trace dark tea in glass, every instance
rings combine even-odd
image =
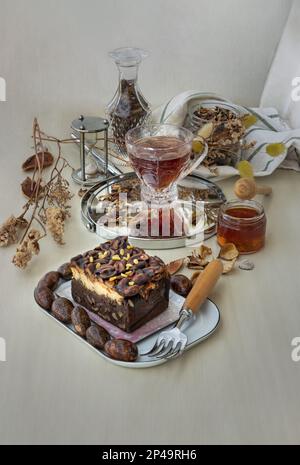
[[[192,149],[193,135],[189,130],[171,125],[154,125],[136,128],[128,132],[126,136],[126,143],[128,155],[133,169],[141,180],[142,194],[143,200],[161,205],[177,200],[177,184],[179,180],[184,178],[194,169],[199,165],[206,155],[206,153],[202,153],[192,157]]]

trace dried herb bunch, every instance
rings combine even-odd
[[[6,247],[12,244],[18,244],[12,261],[15,266],[22,269],[26,268],[32,258],[40,253],[40,241],[49,233],[58,244],[63,245],[64,239],[65,222],[70,216],[70,201],[73,196],[70,191],[69,183],[64,176],[65,168],[72,168],[62,154],[62,144],[71,142],[71,140],[60,140],[41,131],[37,118],[33,124],[33,138],[35,154],[26,160],[22,167],[25,172],[32,171],[32,176],[25,179],[21,186],[23,194],[29,199],[23,207],[23,211],[18,217],[12,216],[6,220],[0,228],[0,247]],[[43,142],[55,143],[57,150],[56,157],[50,154]],[[44,179],[44,168],[52,166],[48,179]]]

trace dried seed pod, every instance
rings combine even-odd
[[[231,272],[234,269],[237,259],[232,259],[234,260],[222,260],[223,266],[223,274],[227,274]]]
[[[187,297],[191,290],[193,286],[191,280],[185,276],[183,275],[177,275],[171,277],[171,287],[172,289],[175,293],[184,297]]]
[[[33,198],[36,195],[37,191],[37,183],[30,178],[28,176],[23,182],[21,185],[21,188],[24,195],[26,197],[29,199]],[[40,184],[38,193],[39,197],[41,195],[43,191],[43,188]]]
[[[91,322],[88,314],[84,308],[80,307],[76,307],[72,312],[71,317],[72,323],[74,327],[76,332],[82,337],[86,336],[87,329],[91,326]]]
[[[212,258],[212,255],[210,255],[205,250],[203,258],[197,251],[195,251],[192,256],[188,257],[188,261],[187,266],[189,269],[198,270],[203,270],[210,262]],[[200,253],[203,253],[202,249],[200,249]]]
[[[59,272],[51,271],[52,272],[48,272],[39,282],[37,287],[47,287],[52,290],[54,290],[57,286],[61,277],[61,275]]]
[[[38,157],[41,168],[42,169],[49,167],[53,164],[54,160],[54,158],[50,152],[46,151],[44,152],[39,152],[36,157],[36,155],[34,155],[30,157],[23,163],[22,168],[25,172],[29,171],[33,171],[37,169],[38,169],[38,165],[37,158]]]
[[[189,257],[188,258],[187,267],[192,270],[203,270],[204,268],[203,262],[202,259],[199,258],[201,257],[191,256]]]
[[[55,299],[54,292],[53,294],[52,290],[47,287],[37,287],[34,292],[34,296],[37,303],[37,304],[45,310],[50,311],[53,303]]]
[[[88,343],[92,345],[94,347],[100,350],[104,349],[106,343],[110,340],[110,336],[106,330],[99,326],[93,325],[88,328],[86,332],[86,336]]]
[[[200,247],[199,251],[199,255],[201,259],[205,259],[210,256],[212,255],[212,249],[202,244]]]
[[[127,362],[135,362],[139,356],[138,349],[137,345],[129,341],[123,340],[119,340],[113,339],[115,340],[108,341],[105,345],[105,352],[112,358],[116,360]]]
[[[170,263],[167,265],[167,269],[170,274],[170,275],[174,275],[180,271],[184,264],[184,259],[180,259],[175,261],[174,261]]]
[[[207,266],[209,264],[213,257],[212,256],[212,249],[203,245],[202,244],[198,251],[194,251],[192,256],[188,257],[188,268],[190,269],[201,270]]]
[[[71,322],[71,315],[74,308],[72,302],[65,298],[59,297],[61,298],[58,298],[53,302],[51,310],[54,317],[60,321],[67,324]]]
[[[239,254],[239,252],[235,245],[232,243],[226,243],[221,249],[219,254],[219,258],[230,261],[238,258]]]

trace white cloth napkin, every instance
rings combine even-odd
[[[288,121],[291,128],[300,128],[300,86],[300,63],[299,59],[300,39],[300,4],[299,0],[294,0],[293,5],[275,57],[268,76],[262,96],[260,104],[263,107],[271,105],[276,107],[283,118]]]
[[[280,117],[277,110],[273,108],[269,108],[251,109],[237,105],[213,93],[208,93],[193,91],[187,91],[176,96],[166,104],[154,110],[151,117],[152,123],[165,123],[174,124],[182,126],[185,122],[191,105],[207,100],[216,100],[225,102],[235,108],[245,113],[250,113],[257,117],[257,122],[247,130],[246,138],[246,142],[256,141],[255,147],[243,152],[243,159],[248,160],[252,164],[255,176],[266,176],[271,174],[279,166],[285,168],[300,171],[300,157],[295,149],[291,146],[300,148],[300,129],[296,129],[292,130]],[[207,178],[224,178],[236,175],[239,173],[236,168],[228,166],[219,166],[215,172],[201,165],[196,172]],[[284,152],[275,157],[268,155],[267,151],[269,144],[280,143],[284,144]]]

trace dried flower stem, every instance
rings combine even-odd
[[[69,183],[63,176],[63,171],[67,168],[72,168],[68,162],[62,155],[62,149],[61,145],[67,143],[74,143],[73,139],[64,139],[60,140],[41,131],[37,119],[34,119],[33,126],[33,138],[36,164],[31,180],[32,192],[31,196],[23,207],[23,212],[17,217],[11,216],[0,228],[0,246],[3,247],[18,242],[18,237],[21,229],[25,229],[19,242],[16,253],[13,259],[13,263],[20,268],[24,270],[34,255],[38,255],[40,249],[39,242],[46,236],[49,231],[57,243],[63,244],[64,224],[65,220],[70,216],[68,203],[72,196],[69,190]],[[45,141],[57,144],[58,153],[48,181],[43,186],[43,172],[46,150],[44,143]],[[41,228],[42,232],[33,228],[34,222]]]

